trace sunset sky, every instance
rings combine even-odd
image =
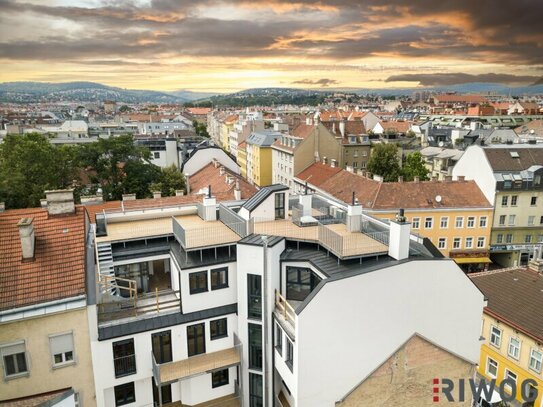
[[[470,0],[454,1],[436,0],[354,1],[348,0],[298,1],[118,0],[0,0],[0,82],[29,80],[46,82],[93,81],[124,88],[166,90],[187,89],[197,91],[229,92],[254,87],[346,88],[373,88],[444,85],[469,82],[498,82],[514,86],[531,84],[543,76],[543,0]]]

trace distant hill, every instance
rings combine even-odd
[[[196,100],[209,98],[213,96],[219,95],[218,93],[202,92],[195,92],[187,90],[179,90],[177,91],[168,92],[168,93],[174,96],[178,97],[187,101],[192,101]]]
[[[107,86],[99,83],[87,82],[52,83],[32,82],[7,82],[5,83],[0,83],[0,101],[7,102],[24,103],[44,101],[71,101],[76,102],[113,100],[118,102],[133,103],[147,102],[156,103],[184,103],[190,99],[168,93],[149,90],[133,90]]]

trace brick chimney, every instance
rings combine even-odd
[[[75,206],[73,193],[73,189],[68,190],[59,190],[45,191],[47,203],[47,209],[50,216],[58,215],[71,214],[75,213]]]
[[[21,243],[22,255],[22,260],[30,260],[34,259],[35,245],[35,236],[33,222],[33,218],[22,218],[17,224],[19,231]]]

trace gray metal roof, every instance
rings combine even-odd
[[[264,235],[256,234],[252,234],[242,239],[238,242],[240,244],[244,244],[257,246],[261,246],[265,245],[263,239]],[[284,237],[276,236],[267,236],[268,238],[268,247],[272,247],[284,239]]]
[[[260,205],[265,199],[275,192],[284,191],[290,189],[286,186],[281,184],[275,184],[273,185],[264,187],[261,189],[248,200],[244,203],[242,207],[246,209],[250,212]]]
[[[247,143],[256,145],[261,146],[268,147],[272,145],[275,140],[282,136],[282,133],[274,131],[268,131],[266,132],[256,132],[251,134],[246,140]]]

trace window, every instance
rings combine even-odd
[[[513,239],[513,235],[511,234],[507,234],[506,237],[506,243],[512,243]]]
[[[543,216],[541,216],[540,219],[540,224],[543,225]]]
[[[513,226],[515,223],[515,221],[516,215],[512,214],[514,215],[509,215],[509,220],[508,224],[509,226]]]
[[[28,373],[26,356],[25,345],[24,341],[0,347],[0,353],[2,354],[2,358],[4,367],[4,374],[6,378],[19,376],[24,375]]]
[[[171,385],[172,384],[167,384],[169,385],[163,385],[162,384],[160,394],[161,392],[161,400],[163,404],[172,402]],[[153,398],[154,404],[150,404],[150,406],[158,406],[159,404],[159,390],[154,380],[152,380],[153,394]]]
[[[115,374],[116,378],[134,374],[136,373],[136,363],[134,347],[134,343],[133,339],[128,339],[120,341],[112,343],[113,351],[113,358]]]
[[[154,159],[159,159],[160,157],[160,153],[158,152],[154,152]]]
[[[512,357],[517,360],[519,359],[520,351],[520,340],[516,338],[511,337],[509,342],[508,351],[508,355]]]
[[[282,354],[283,336],[283,332],[279,325],[276,322],[275,327],[275,348],[278,352],[281,356]]]
[[[471,237],[466,237],[465,246],[466,249],[471,249],[473,246],[473,238]]]
[[[276,193],[275,196],[275,219],[284,219],[285,217],[285,193]]]
[[[152,334],[152,349],[155,360],[158,364],[166,363],[172,361],[172,352],[171,331],[169,330]]]
[[[463,228],[463,222],[464,218],[462,217],[456,217],[455,222],[455,227],[458,228]]]
[[[438,243],[438,248],[441,249],[445,249],[446,247],[446,238],[439,238]]]
[[[532,239],[532,235],[525,235],[525,238],[524,242],[527,243],[531,243]]]
[[[449,218],[447,217],[441,217],[440,222],[440,228],[444,229],[448,228],[448,222]]]
[[[507,206],[508,204],[508,198],[510,197],[506,196],[502,196],[502,206]]]
[[[481,216],[479,220],[479,227],[483,228],[487,227],[487,217],[485,216]]]
[[[500,226],[504,226],[506,221],[506,215],[500,215],[499,220],[499,224]]]
[[[459,249],[461,246],[461,238],[454,238],[453,241],[453,249]]]
[[[213,372],[212,373],[212,388],[214,388],[222,386],[229,384],[229,368]]]
[[[205,323],[200,323],[187,327],[187,339],[188,357],[200,354],[205,353]]]
[[[285,362],[292,372],[293,368],[293,364],[294,350],[292,342],[288,339],[286,340],[287,344],[287,353]]]
[[[467,228],[474,228],[475,226],[475,217],[468,217],[467,220]]]
[[[253,373],[249,373],[249,400],[250,402],[249,407],[263,407],[263,383],[262,376],[258,374]]]
[[[124,384],[120,385],[114,387],[115,399],[115,406],[121,406],[127,404],[134,403],[136,400],[135,393],[135,389],[134,382]]]
[[[490,338],[490,343],[495,346],[499,348],[501,345],[501,340],[502,330],[494,326],[491,327]]]
[[[65,365],[74,363],[74,352],[73,335],[71,332],[66,334],[56,335],[49,337],[50,343],[50,348],[53,361],[53,367],[59,367]]]
[[[536,196],[532,196],[531,198],[530,205],[532,206],[536,206],[537,202],[537,198]]]
[[[529,216],[528,219],[528,226],[534,226],[535,220],[535,216]]]
[[[260,325],[250,323],[248,324],[249,356],[249,368],[261,370],[262,368],[262,326]]]
[[[225,288],[229,287],[228,286],[228,267],[222,267],[224,268],[212,269],[210,273],[211,275],[211,290],[215,290]]]
[[[412,219],[412,228],[415,229],[419,229],[420,227],[420,218],[417,217]],[[542,218],[542,224],[543,222],[543,216]]]
[[[216,320],[210,321],[210,339],[213,340],[223,338],[228,336],[227,327],[227,318],[224,318]]]
[[[518,196],[514,196],[516,195],[512,196],[511,197],[511,206],[517,206]]]
[[[539,350],[532,349],[531,351],[529,365],[530,369],[531,369],[539,373],[541,373],[543,360],[543,352],[537,351]]]
[[[486,374],[494,378],[498,377],[497,376],[498,368],[498,362],[488,357],[487,359]]]
[[[208,290],[207,271],[200,271],[202,272],[189,273],[189,280],[190,294],[195,294],[209,291]]]
[[[257,275],[249,274],[247,275],[248,281],[248,317],[252,319],[256,319],[260,320],[262,316],[261,285],[261,276]]]
[[[311,269],[298,267],[291,267],[287,266],[286,269],[287,276],[286,295],[287,300],[303,301],[320,282],[321,280]]]
[[[477,242],[477,248],[484,248],[485,246],[485,237],[478,237]]]
[[[433,218],[431,217],[426,217],[425,220],[425,229],[431,229],[433,226]]]
[[[501,243],[503,243],[503,234],[498,234],[497,237],[496,242],[500,244]]]
[[[517,374],[507,369],[505,369],[504,378],[504,380],[507,380],[506,385],[510,393],[511,393],[513,388],[516,388],[517,382]]]

